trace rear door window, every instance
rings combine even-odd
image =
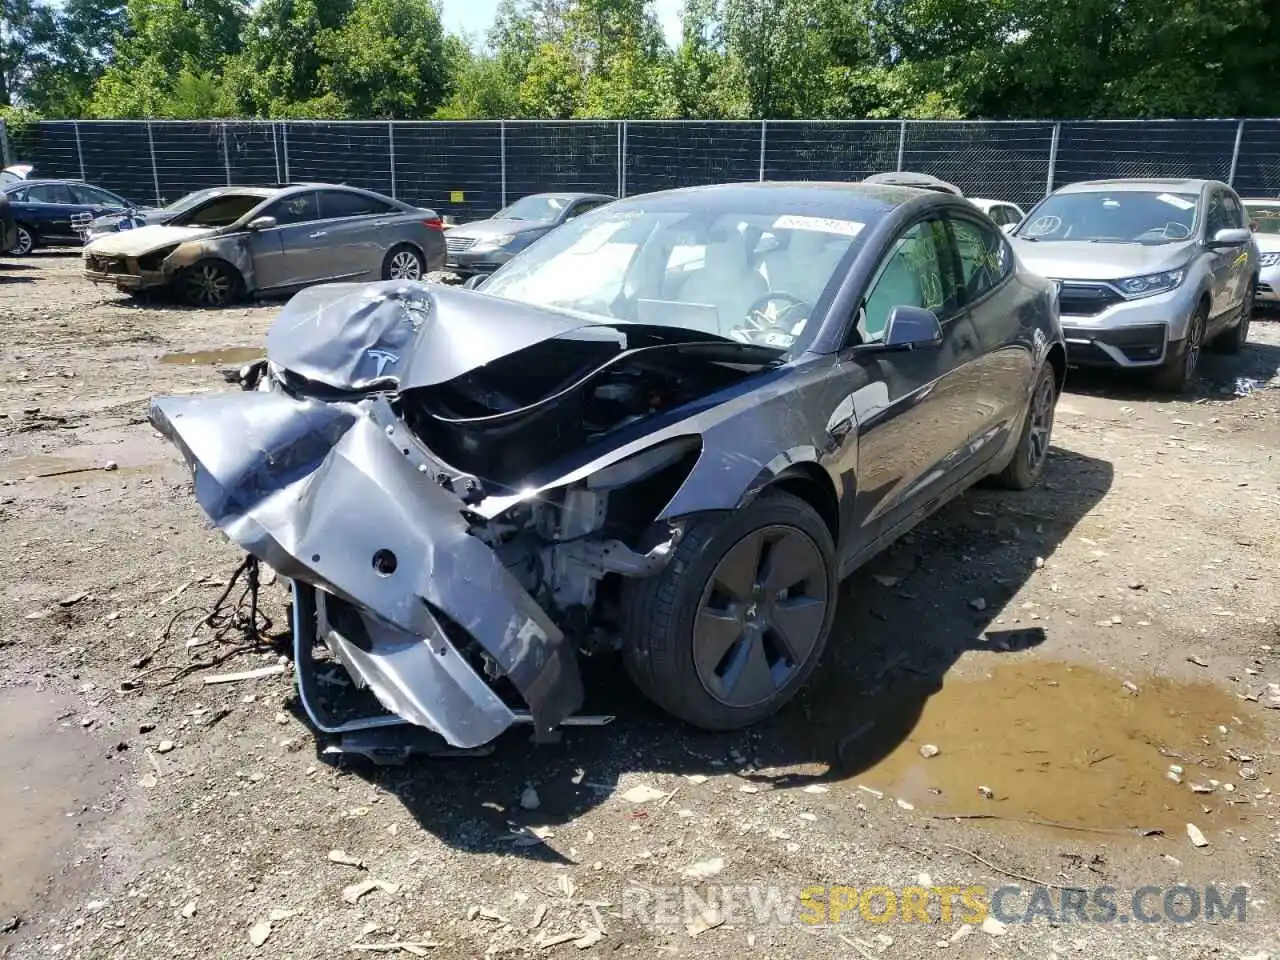
[[[68,205],[74,203],[70,189],[65,184],[36,184],[29,187],[27,193],[27,199],[33,202]]]
[[[388,204],[366,195],[347,191],[327,190],[319,193],[319,219],[329,219],[386,214],[393,212],[393,208]]]

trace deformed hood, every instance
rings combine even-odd
[[[182,227],[163,225],[150,225],[130,230],[106,234],[91,241],[85,248],[85,253],[105,255],[141,256],[169,246],[210,236],[217,232],[215,228],[201,227]]]
[[[1185,264],[1195,241],[1154,245],[1081,241],[1031,241],[1014,236],[1013,240],[1019,259],[1033,272],[1052,279],[1071,280],[1113,280],[1176,269]]]
[[[460,288],[409,281],[392,280],[373,283],[338,283],[315,286],[298,293],[279,314],[267,335],[267,357],[275,367],[339,391],[361,391],[379,387],[407,390],[441,384],[498,359],[575,330],[617,338],[614,327]]]

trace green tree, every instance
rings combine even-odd
[[[420,119],[429,117],[451,92],[439,10],[430,0],[357,0],[340,27],[322,32],[317,43],[325,61],[319,70],[323,87],[343,104],[349,116],[394,119]]]
[[[9,107],[25,101],[33,80],[39,76],[53,58],[56,39],[56,21],[50,7],[35,0],[0,0],[0,107]]]

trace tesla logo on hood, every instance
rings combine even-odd
[[[381,377],[384,371],[388,365],[398,363],[398,356],[388,352],[374,349],[366,350],[366,355],[377,363],[375,377]]]

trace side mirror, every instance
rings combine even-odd
[[[1240,246],[1249,242],[1253,236],[1248,228],[1227,228],[1217,231],[1209,241],[1207,246],[1212,249]]]
[[[468,289],[477,289],[488,278],[483,275],[477,274],[471,276],[464,282],[463,286]]]
[[[270,229],[277,226],[277,218],[270,216],[260,216],[247,223],[247,229],[251,231],[260,231]]]
[[[933,311],[915,306],[898,305],[892,308],[889,315],[883,343],[887,350],[910,350],[919,348],[936,347],[942,343],[943,333],[939,320]]]

